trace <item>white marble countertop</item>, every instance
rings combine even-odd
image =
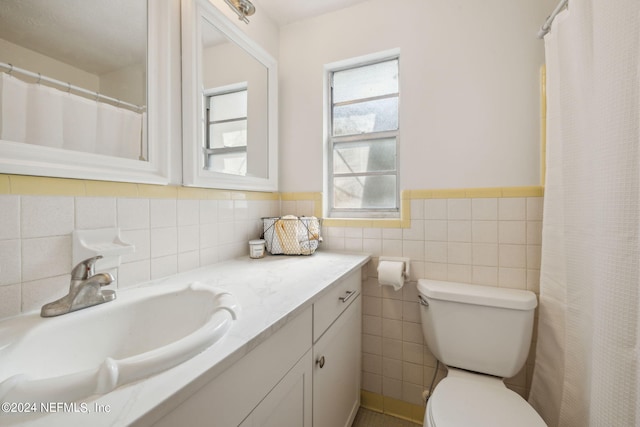
[[[236,297],[241,307],[240,315],[224,338],[191,359],[171,369],[141,381],[123,386],[105,395],[91,397],[76,403],[86,405],[86,411],[76,413],[62,411],[20,421],[20,425],[47,426],[110,426],[149,425],[174,408],[196,390],[220,374],[310,305],[331,288],[336,281],[366,264],[370,256],[364,254],[354,254],[317,251],[314,255],[295,257],[268,255],[262,259],[239,258],[142,284],[141,286],[156,286],[164,284],[189,283],[197,281],[227,290]],[[17,425],[15,417],[0,413],[0,425]],[[96,412],[101,407],[105,412]]]

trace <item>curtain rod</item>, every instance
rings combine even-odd
[[[136,105],[114,98],[73,85],[67,82],[66,83],[55,79],[14,66],[8,63],[0,62],[0,66],[6,69],[8,74],[17,73],[28,77],[37,78],[39,83],[44,81],[64,89],[68,92],[72,90],[89,96],[98,100],[108,101],[115,104],[119,107],[124,107],[135,112],[141,112],[145,110],[145,107]]]
[[[568,6],[568,0],[561,0],[552,13],[548,16],[546,20],[540,29],[537,35],[538,38],[541,39],[550,31],[552,23],[555,18],[560,12],[564,8]]]

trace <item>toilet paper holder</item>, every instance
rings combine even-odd
[[[392,257],[383,256],[379,257],[379,262],[385,261],[389,261],[402,262],[403,264],[403,277],[405,280],[409,280],[410,274],[410,258],[406,257]]]

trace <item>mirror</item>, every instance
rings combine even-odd
[[[163,5],[145,0],[117,0],[106,2],[98,0],[3,0],[0,4],[0,172],[22,174],[137,182],[166,183],[168,175],[166,163],[166,140],[158,139],[161,110],[148,101],[162,97],[157,88],[167,85],[159,81],[157,69],[161,67],[157,34],[165,24],[160,22]]]
[[[231,189],[277,191],[277,73],[275,60],[233,24],[214,6],[205,0],[183,1],[183,105],[184,185]]]

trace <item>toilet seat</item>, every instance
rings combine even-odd
[[[466,373],[462,375],[455,375],[444,378],[437,386],[427,405],[424,426],[433,427],[514,427],[546,427],[545,423],[533,408],[519,395],[505,386],[500,379],[477,374]]]

